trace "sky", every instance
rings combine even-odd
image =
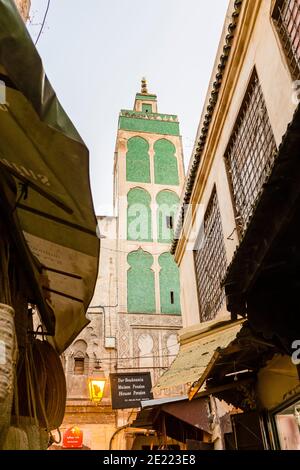
[[[144,75],[147,79],[149,92],[158,95],[158,112],[178,115],[180,123],[186,169],[189,162],[224,22],[229,0],[153,0],[147,1],[127,0],[51,0],[46,22],[37,44],[48,77],[62,105],[90,150],[90,177],[95,210],[97,215],[111,215],[113,192],[113,161],[119,113],[120,109],[132,109],[136,92],[140,92],[140,80]],[[28,29],[34,41],[38,36],[48,0],[31,0],[31,17]]]

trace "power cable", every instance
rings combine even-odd
[[[141,358],[145,359],[158,358],[165,358],[174,357],[178,356],[175,354],[171,354],[173,355],[162,355],[144,356],[130,357],[122,358],[118,358],[118,360],[123,360],[121,361],[128,360],[141,359]],[[112,361],[116,359],[111,359],[107,357],[108,358],[102,358],[101,357],[100,362],[105,361]]]
[[[39,39],[42,33],[46,20],[50,5],[50,0],[48,0],[47,6],[45,12],[41,27],[39,33],[35,42],[35,45],[37,45]]]
[[[109,248],[102,246],[101,245],[101,250],[105,250],[114,252],[119,253],[129,254],[133,252],[131,251],[127,251],[115,249]],[[160,255],[165,253],[169,253],[170,251],[170,250],[165,247],[162,248],[166,248],[164,251],[155,252],[153,253],[149,251],[148,252],[152,255]],[[136,241],[137,244],[140,241]],[[132,251],[137,251],[136,249]]]

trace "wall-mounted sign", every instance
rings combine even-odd
[[[67,449],[78,448],[82,448],[83,444],[83,431],[81,430],[77,427],[73,427],[66,430],[63,434],[63,442],[62,447]]]
[[[151,391],[152,386],[151,381],[151,376],[149,372],[143,373],[122,373],[110,374],[111,393],[112,401],[112,408],[115,409],[138,408],[141,401],[148,400],[153,398]]]

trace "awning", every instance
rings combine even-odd
[[[209,365],[213,363],[218,358],[220,353],[234,340],[241,329],[244,320],[239,320],[234,322],[211,322],[208,328],[203,325],[202,330],[195,338],[195,340],[181,344],[179,352],[176,358],[170,367],[159,379],[157,384],[155,385],[154,390],[158,390],[185,384],[192,384],[202,378],[202,383],[200,386],[204,383],[206,374],[209,369]]]
[[[207,400],[204,398],[199,398],[190,403],[187,396],[182,396],[180,397],[168,397],[160,399],[149,400],[141,403],[141,410],[137,415],[136,420],[132,423],[132,427],[136,427],[159,430],[162,416],[171,417],[187,425],[208,433],[211,433],[211,429],[208,417],[208,411]]]
[[[99,241],[96,235],[96,220],[93,207],[89,179],[89,157],[87,149],[59,102],[45,74],[40,57],[12,0],[0,0],[0,80],[5,83],[6,103],[0,109],[0,182],[2,189],[2,206],[6,205],[10,222],[21,250],[26,264],[32,275],[31,282],[36,283],[35,300],[44,324],[50,334],[54,332],[53,343],[58,352],[62,352],[88,323],[85,314],[93,293],[97,274],[99,251]],[[17,190],[15,207],[5,197],[8,191],[2,188],[10,187],[10,194]]]
[[[242,323],[241,328],[236,337],[224,348],[219,348],[212,357],[205,370],[193,384],[188,393],[190,399],[197,398],[201,398],[208,395],[212,395],[236,407],[250,411],[255,405],[255,397],[252,392],[256,381],[258,372],[275,354],[279,352],[278,346],[273,342],[266,341],[262,335],[255,332],[247,320]],[[199,391],[205,381],[205,386],[199,393]],[[226,335],[226,329],[221,334]]]

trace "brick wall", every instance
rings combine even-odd
[[[116,417],[115,413],[110,406],[67,406],[64,419],[64,424],[75,424],[79,425],[84,423],[101,424],[115,424]]]

